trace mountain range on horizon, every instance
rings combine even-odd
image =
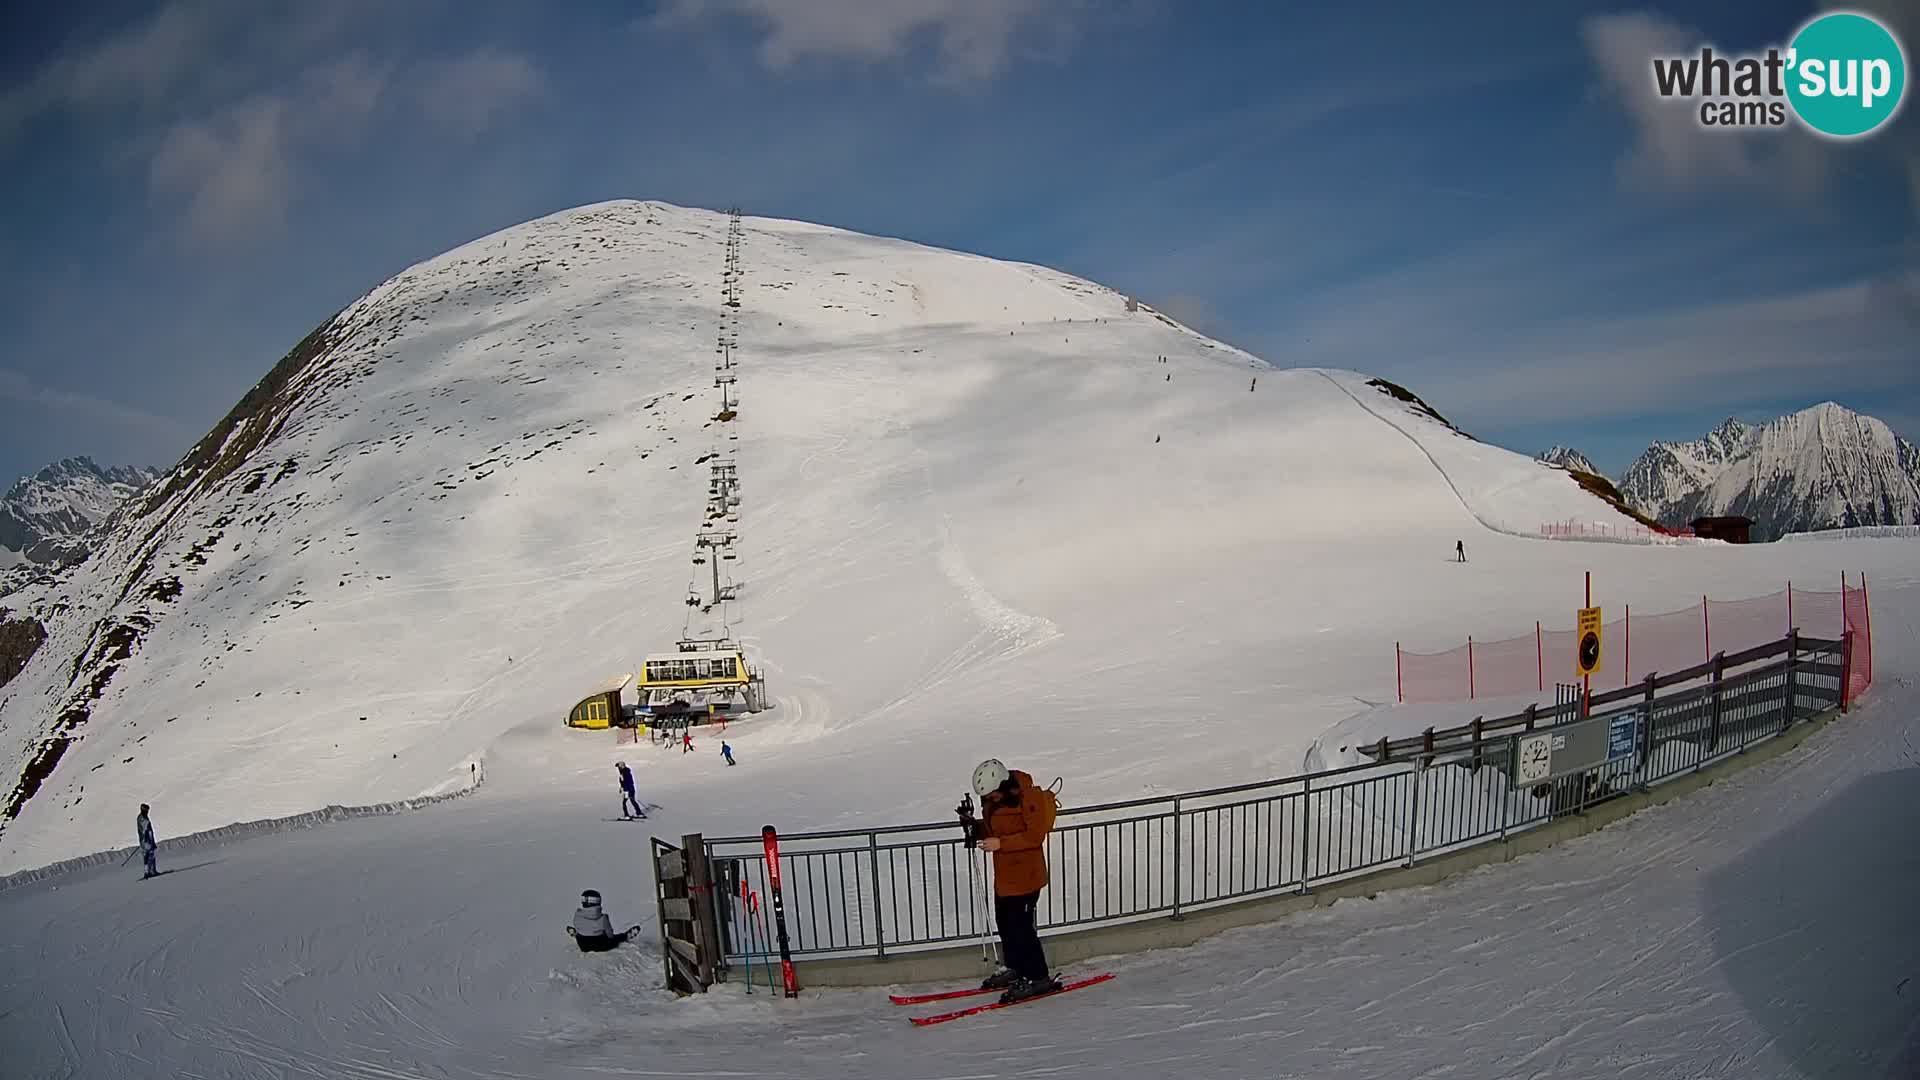
[[[1920,448],[1878,419],[1829,400],[1757,425],[1732,417],[1696,440],[1655,442],[1633,460],[1613,482],[1631,507],[1662,524],[1677,527],[1703,516],[1742,516],[1752,520],[1754,541],[1777,539],[1790,533],[1862,526],[1920,524]],[[1599,474],[1580,451],[1557,446],[1538,455],[1540,461]]]
[[[0,499],[0,571],[29,564],[48,568],[86,556],[89,535],[101,526],[128,499],[146,489],[164,473],[160,469],[137,466],[101,466],[85,455],[61,459],[15,481]]]

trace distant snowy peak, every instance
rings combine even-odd
[[[1597,467],[1581,452],[1575,449],[1557,445],[1538,455],[1537,460],[1573,471],[1599,474]]]
[[[126,500],[147,488],[163,474],[158,469],[129,466],[101,467],[86,456],[64,459],[16,482],[0,501],[0,560],[52,565],[86,554],[86,535],[110,517]]]
[[[1681,443],[1655,443],[1629,466],[1619,488],[1634,507],[1668,524],[1682,524],[1697,516],[1734,514],[1754,520],[1756,537],[1771,539],[1792,532],[1826,528],[1920,523],[1920,451],[1878,419],[1828,401],[1757,427],[1731,418],[1702,439]]]

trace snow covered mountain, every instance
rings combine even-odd
[[[1537,460],[1563,468],[1597,475],[1601,475],[1590,459],[1578,450],[1557,445],[1537,455]]]
[[[1839,527],[1920,523],[1920,450],[1875,418],[1827,402],[1756,427],[1731,418],[1699,441],[1654,444],[1628,467],[1619,489],[1633,506],[1667,524],[1681,525],[1697,516],[1735,514],[1753,519],[1755,539],[1773,539],[1790,532]]]
[[[740,788],[712,809],[748,828],[775,810],[814,823],[924,811],[925,779],[1004,745],[1074,760],[1079,795],[1139,793],[1142,774],[1130,740],[1101,734],[1143,704],[1209,718],[1210,738],[1153,777],[1162,785],[1295,769],[1305,746],[1365,694],[1392,694],[1389,634],[1353,612],[1354,585],[1425,599],[1395,630],[1453,636],[1461,605],[1539,617],[1523,593],[1486,593],[1471,571],[1433,572],[1463,536],[1477,555],[1552,520],[1628,521],[1555,469],[1464,436],[1403,389],[1349,372],[1274,368],[1108,289],[1051,270],[790,221],[745,217],[740,270],[727,268],[728,215],[649,202],[612,202],[561,213],[496,233],[405,270],[323,323],[274,366],[139,504],[113,521],[94,557],[65,578],[6,599],[46,637],[0,694],[0,872],[124,843],[131,800],[152,802],[171,835],[336,804],[380,802],[459,788],[505,739],[555,755],[553,785],[605,767],[566,757],[612,744],[559,725],[585,691],[690,632],[730,630],[766,672],[774,709],[740,726],[742,751],[777,757],[782,789]],[[687,604],[711,570],[691,563],[716,461],[739,468],[737,601],[706,613]],[[1328,683],[1328,653],[1356,658],[1358,679]],[[737,382],[718,389],[716,365],[732,360]]]
[[[160,469],[120,466],[103,469],[86,456],[65,459],[19,480],[0,499],[0,566],[29,562],[45,564],[69,561],[86,554],[86,536],[132,496],[144,490],[162,475]]]

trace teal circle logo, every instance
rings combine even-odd
[[[1907,67],[1903,47],[1888,29],[1872,17],[1852,12],[1834,12],[1815,18],[1802,27],[1789,45],[1787,96],[1796,115],[1815,132],[1834,138],[1851,138],[1868,134],[1888,122],[1897,112],[1905,95]]]

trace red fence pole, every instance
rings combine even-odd
[[[1396,641],[1395,645],[1396,663],[1396,681],[1397,699],[1399,703],[1404,703],[1404,687],[1400,643]]]
[[[1710,624],[1707,595],[1703,594],[1702,601],[1703,631],[1705,646],[1705,655],[1706,661],[1711,662],[1712,656]]]
[[[1623,676],[1623,686],[1629,685],[1632,681],[1631,676],[1631,609],[1629,603],[1625,608],[1624,643]]]
[[[1541,625],[1536,620],[1536,647],[1537,669],[1537,689],[1544,691],[1544,670]]]
[[[1794,626],[1792,585],[1790,579],[1787,584],[1787,629],[1790,634]]]
[[[1473,655],[1473,643],[1470,635],[1467,642],[1467,655],[1469,663],[1469,697],[1471,701],[1475,696],[1475,681]]]

